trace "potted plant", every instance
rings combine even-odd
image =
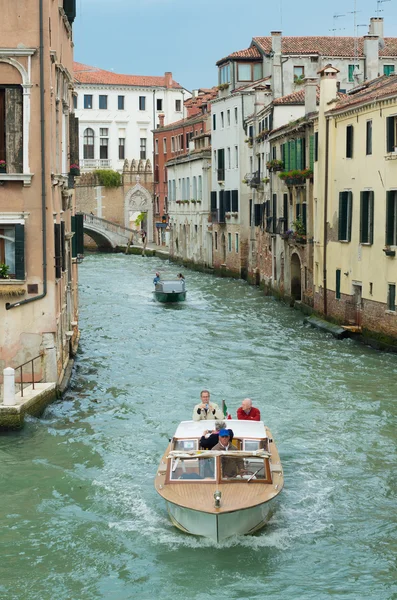
[[[70,175],[76,176],[80,176],[80,169],[78,164],[74,163],[70,165]]]
[[[223,83],[219,85],[218,86],[218,90],[220,90],[220,91],[228,89],[230,84],[228,83]]]
[[[0,279],[9,279],[9,273],[8,275],[9,270],[9,266],[4,263],[0,263]]]
[[[390,245],[386,245],[384,249],[383,247],[383,251],[387,257],[388,256],[394,257],[396,255],[396,251],[391,249]]]
[[[275,159],[273,159],[267,162],[267,168],[272,171],[281,171],[284,167],[284,162],[281,160]]]
[[[293,230],[289,229],[287,231],[283,232],[280,234],[281,238],[286,240],[290,238],[293,234],[294,233]]]
[[[299,243],[306,244],[306,228],[304,223],[301,217],[298,217],[293,223],[294,231],[293,236],[296,242]]]
[[[4,160],[0,160],[0,173],[6,173],[6,161]]]
[[[270,182],[270,178],[266,177],[264,178],[262,178],[262,182],[265,184],[268,184]]]

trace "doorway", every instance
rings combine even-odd
[[[296,301],[300,301],[302,297],[301,267],[300,260],[298,254],[294,253],[291,257],[291,294],[292,298]]]

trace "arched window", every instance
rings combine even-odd
[[[84,132],[84,142],[83,151],[84,159],[94,159],[94,133],[93,129],[89,128],[87,128]]]

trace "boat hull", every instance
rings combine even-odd
[[[159,302],[166,303],[170,303],[181,302],[185,300],[186,298],[186,291],[184,292],[168,292],[154,291],[154,295],[156,300]]]
[[[239,535],[251,534],[260,529],[265,525],[270,518],[274,503],[270,500],[262,504],[245,509],[226,513],[221,513],[217,514],[198,511],[167,502],[167,509],[171,520],[173,524],[184,532],[209,538],[216,542],[220,542],[232,536]]]

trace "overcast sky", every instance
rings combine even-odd
[[[77,0],[77,16],[74,24],[75,60],[119,73],[143,75],[161,75],[166,71],[171,71],[175,80],[188,89],[217,85],[217,74],[216,61],[234,51],[249,47],[252,37],[269,35],[271,30],[282,30],[284,35],[354,35],[354,12],[356,6],[356,20],[359,36],[366,34],[370,16],[382,16],[385,21],[385,36],[397,36],[397,0],[391,0],[380,3],[375,0],[335,0],[331,2],[320,0],[198,0]],[[344,15],[334,20],[334,14]],[[383,11],[377,14],[377,7]]]

